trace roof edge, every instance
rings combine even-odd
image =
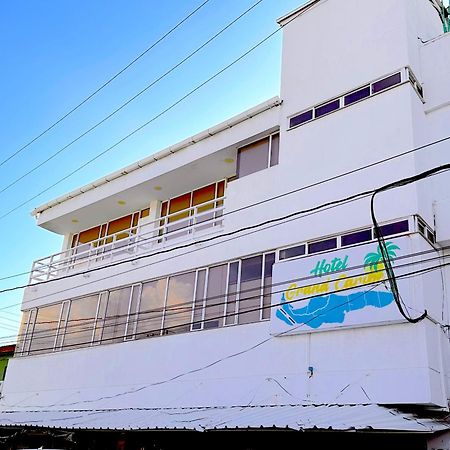
[[[75,190],[58,197],[57,198],[39,206],[32,210],[31,215],[35,217],[45,211],[62,203],[105,184],[158,161],[187,147],[215,135],[268,110],[281,105],[282,101],[277,95],[266,101],[251,108],[225,121],[164,149],[132,164],[94,181]]]
[[[298,16],[302,14],[308,10],[312,8],[324,0],[309,0],[309,1],[288,13],[278,19],[277,18],[277,23],[281,26],[285,25],[287,20],[290,18],[295,15]]]

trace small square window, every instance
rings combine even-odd
[[[315,108],[315,117],[317,118],[323,116],[336,110],[340,108],[340,99],[337,99],[325,104]]]
[[[300,125],[309,121],[313,119],[313,110],[308,110],[310,111],[307,111],[290,118],[289,125],[290,128]]]
[[[372,93],[374,94],[380,92],[389,88],[393,86],[397,85],[401,83],[401,73],[399,72],[397,73],[373,83],[372,86]]]

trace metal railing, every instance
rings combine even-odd
[[[38,260],[34,261],[30,275],[30,283],[35,283],[61,277],[67,274],[87,270],[93,267],[105,265],[113,261],[127,258],[133,255],[148,252],[157,247],[175,245],[183,241],[194,239],[199,235],[204,235],[218,230],[223,224],[224,197],[221,197],[156,219],[148,223],[132,227],[118,232],[46,257]]]

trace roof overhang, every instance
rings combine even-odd
[[[305,3],[297,8],[286,14],[278,19],[277,18],[277,22],[280,26],[284,26],[288,21],[295,19],[294,18],[299,16],[314,7],[320,3],[327,1],[325,0],[310,0]]]
[[[318,431],[322,430],[343,432],[348,431],[375,432],[430,433],[449,430],[449,423],[442,418],[406,413],[397,409],[374,404],[336,405],[324,405],[299,404],[295,405],[262,405],[168,408],[129,408],[109,409],[37,410],[33,411],[7,410],[0,412],[0,427],[33,427],[78,430],[188,430],[199,431],[237,429],[287,429],[299,431]]]
[[[237,147],[259,136],[279,128],[279,120],[277,108],[281,103],[280,97],[275,97],[220,124],[133,164],[36,208],[32,213],[36,217],[38,225],[51,231],[62,234],[73,233],[144,208],[153,200],[164,200],[218,180],[234,175],[236,166],[229,161],[236,161]]]

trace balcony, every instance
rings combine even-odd
[[[110,264],[115,261],[131,259],[135,256],[150,253],[161,248],[166,248],[210,234],[219,232],[223,226],[223,213],[225,196],[222,196],[206,202],[169,214],[146,223],[140,224],[118,232],[46,257],[35,261],[32,267],[29,282],[34,283],[55,279],[71,274]]]

